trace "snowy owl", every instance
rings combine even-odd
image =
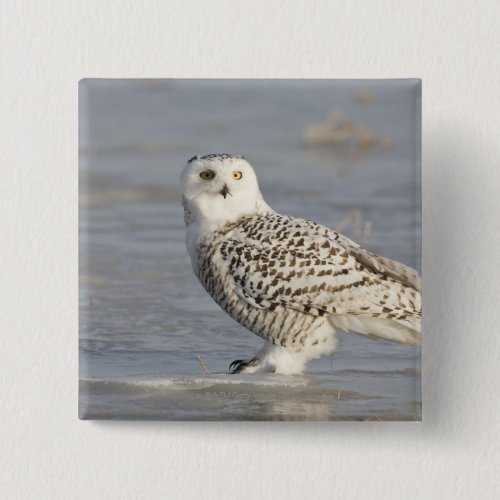
[[[211,154],[190,158],[181,175],[187,248],[194,272],[203,286],[219,306],[235,320],[265,341],[263,348],[250,359],[233,361],[229,367],[230,373],[274,372],[284,374],[303,374],[308,361],[333,352],[337,343],[336,333],[338,329],[408,344],[420,344],[421,316],[420,278],[415,270],[396,261],[370,253],[345,236],[314,222],[277,213],[263,200],[254,170],[244,157],[227,154]]]

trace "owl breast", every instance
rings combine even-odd
[[[327,339],[310,339],[307,334],[326,324],[327,320],[323,317],[310,315],[279,305],[272,309],[259,307],[251,304],[243,297],[237,293],[236,280],[240,282],[253,270],[238,265],[238,253],[232,254],[224,235],[233,228],[229,227],[224,231],[219,231],[216,236],[199,242],[195,249],[196,267],[196,275],[203,286],[217,304],[237,322],[258,336],[274,344],[300,351],[313,342],[327,342]],[[227,257],[223,259],[223,250]]]

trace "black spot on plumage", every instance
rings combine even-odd
[[[241,155],[236,155],[225,153],[220,153],[216,154],[208,154],[198,158],[198,159],[207,160],[215,160],[220,159],[218,160],[233,159],[243,159],[245,158]]]

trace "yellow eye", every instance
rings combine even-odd
[[[233,179],[238,180],[240,180],[242,177],[242,172],[240,171],[234,171],[232,175]]]
[[[199,174],[202,179],[207,180],[213,179],[215,177],[215,173],[213,171],[209,170],[205,171],[203,171]]]

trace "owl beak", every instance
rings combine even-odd
[[[223,187],[219,192],[224,198],[225,199],[228,194],[231,195],[226,183]]]

